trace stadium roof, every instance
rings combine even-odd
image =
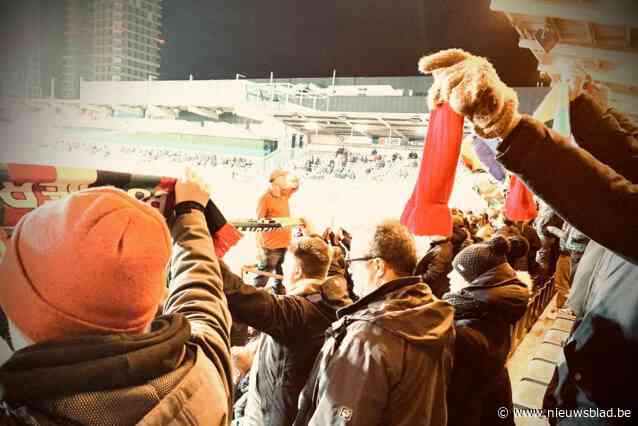
[[[605,85],[609,90],[609,103],[622,111],[638,116],[638,2],[633,0],[491,0],[491,9],[504,12],[520,36],[519,46],[530,50],[538,60],[538,70],[549,74],[553,80],[557,81],[567,67],[576,66],[584,69],[595,82]]]
[[[343,136],[396,137],[413,140],[424,138],[430,114],[377,113],[347,112],[332,112],[314,111],[309,112],[274,113],[273,116],[287,125],[300,131],[306,133],[324,135]],[[466,132],[470,131],[469,124],[466,122]]]

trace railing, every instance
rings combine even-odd
[[[512,327],[511,340],[511,348],[508,356],[511,356],[516,350],[518,346],[526,335],[542,314],[552,299],[555,293],[555,288],[554,279],[552,278],[546,282],[544,286],[533,294],[528,304],[528,307],[523,317]]]

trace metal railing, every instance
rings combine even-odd
[[[512,356],[521,342],[542,314],[554,296],[556,291],[555,286],[554,279],[552,278],[547,281],[543,287],[536,291],[534,293],[531,297],[526,311],[522,318],[512,327],[511,338],[511,348],[508,357]]]

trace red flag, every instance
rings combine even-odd
[[[464,117],[454,112],[447,103],[438,105],[431,113],[418,179],[412,194],[405,207],[400,221],[415,235],[436,235],[449,236],[452,232],[452,221],[451,214],[447,205],[452,192],[461,146]]]
[[[510,181],[510,186],[505,205],[505,214],[507,218],[513,221],[525,221],[533,219],[537,216],[538,213],[537,206],[532,193],[521,180],[519,180],[516,176],[512,175]]]

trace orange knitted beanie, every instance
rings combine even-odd
[[[114,188],[97,188],[77,192],[63,199],[47,203],[23,217],[15,229],[0,267],[0,305],[8,317],[26,337],[35,342],[93,334],[142,333],[153,319],[165,288],[165,270],[170,257],[171,238],[163,216],[153,208],[128,196],[125,192]]]

